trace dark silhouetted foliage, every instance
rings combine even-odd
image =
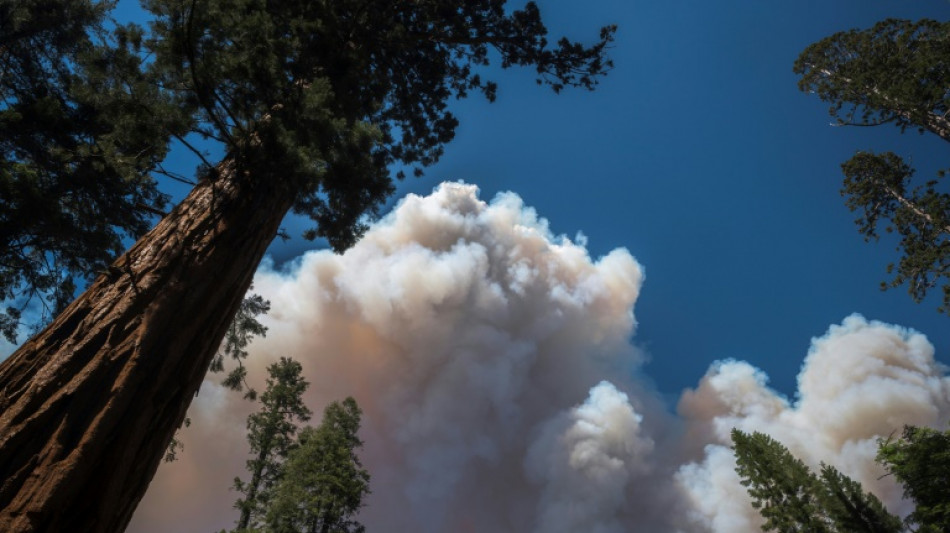
[[[822,465],[819,475],[815,474],[780,443],[767,435],[756,432],[750,435],[734,429],[732,435],[737,465],[736,470],[753,500],[753,505],[765,519],[764,531],[823,533],[896,533],[902,531],[901,519],[888,513],[878,498],[862,489],[859,484],[828,465]]]
[[[297,423],[309,420],[311,412],[303,403],[302,395],[309,385],[302,376],[302,368],[299,363],[287,358],[282,359],[268,367],[269,378],[265,392],[261,396],[261,409],[247,418],[248,440],[253,458],[247,461],[247,469],[251,478],[246,482],[236,477],[233,489],[245,495],[234,503],[240,514],[235,533],[241,533],[254,530],[260,527],[266,514],[272,494],[272,489],[282,474],[282,465],[295,445],[295,438],[298,428]]]
[[[831,104],[830,111],[839,125],[870,126],[893,124],[903,132],[909,128],[935,135],[950,142],[950,23],[930,20],[912,21],[888,19],[867,30],[853,30],[835,34],[806,48],[795,63],[794,70],[800,76],[799,87]],[[863,213],[856,223],[866,239],[877,239],[879,223],[899,235],[901,259],[887,268],[894,278],[882,287],[908,284],[911,296],[917,301],[921,301],[931,288],[942,286],[943,296],[941,311],[950,313],[950,198],[941,179],[915,183],[913,169],[899,156],[890,152],[879,154],[863,151],[842,165],[846,179],[842,191],[851,210]]]

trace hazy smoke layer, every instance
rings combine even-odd
[[[475,186],[445,183],[427,197],[409,196],[346,254],[308,253],[288,273],[262,268],[254,288],[272,302],[268,336],[251,346],[250,381],[262,384],[266,366],[283,355],[301,360],[311,385],[307,403],[318,413],[327,402],[352,394],[365,410],[363,458],[372,475],[372,494],[361,518],[370,531],[654,532],[755,531],[755,515],[735,475],[727,437],[732,427],[770,432],[810,464],[826,460],[873,488],[892,505],[899,506],[899,493],[879,478],[872,461],[876,435],[888,435],[906,423],[940,425],[950,413],[949,382],[934,362],[932,348],[922,335],[852,316],[815,341],[800,376],[800,400],[793,405],[766,387],[763,373],[740,362],[719,362],[681,402],[679,419],[666,412],[657,396],[634,378],[641,357],[629,342],[635,326],[633,308],[644,276],[640,267],[625,249],[592,261],[582,245],[552,234],[542,220],[514,194],[499,195],[490,204],[479,200]],[[253,405],[208,380],[191,410],[193,426],[182,434],[186,449],[178,462],[161,467],[129,530],[134,532],[211,531],[232,526],[234,493],[227,490],[248,457],[243,424]]]

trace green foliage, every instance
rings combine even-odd
[[[559,91],[568,85],[591,89],[611,65],[604,55],[616,28],[605,27],[592,47],[562,39],[551,45],[535,3],[510,12],[497,0],[400,2],[337,0],[220,0],[200,2],[181,0],[145,0],[143,5],[155,15],[148,34],[135,25],[106,28],[110,0],[1,0],[0,9],[0,203],[0,298],[8,307],[0,316],[0,332],[13,342],[24,308],[38,296],[45,320],[65,306],[81,284],[106,270],[127,239],[140,237],[166,208],[166,197],[157,190],[153,174],[183,179],[160,166],[172,137],[204,161],[198,177],[214,179],[218,167],[190,142],[194,135],[222,142],[230,167],[252,179],[271,180],[290,189],[296,198],[293,209],[316,222],[306,238],[325,237],[337,250],[352,244],[364,227],[365,220],[393,190],[388,167],[394,164],[415,165],[415,173],[438,159],[458,124],[447,108],[448,101],[477,91],[494,100],[497,85],[477,72],[496,56],[503,67],[532,66],[539,82]]]
[[[930,20],[912,21],[888,19],[867,30],[853,30],[835,34],[806,48],[794,64],[794,71],[800,76],[799,89],[816,94],[831,105],[829,110],[838,125],[872,126],[890,123],[904,131],[908,128],[930,133],[950,142],[950,23]],[[856,222],[865,238],[877,238],[878,223],[887,219],[886,231],[896,231],[900,236],[901,261],[887,268],[895,277],[883,287],[894,287],[907,283],[912,296],[917,302],[942,281],[943,301],[940,311],[950,314],[950,246],[947,241],[950,231],[950,196],[942,190],[940,179],[912,185],[914,171],[900,157],[890,152],[881,154],[859,152],[842,166],[846,178],[842,191],[851,210],[864,213]]]
[[[183,179],[161,168],[170,137],[204,160],[197,177],[212,184],[226,171],[233,191],[265,196],[271,206],[293,198],[292,210],[310,217],[317,224],[306,236],[325,237],[336,250],[354,243],[366,220],[394,189],[388,167],[406,164],[417,173],[437,160],[459,124],[447,108],[449,100],[477,91],[494,100],[497,85],[477,72],[496,58],[502,67],[529,66],[536,70],[538,83],[558,91],[570,86],[592,89],[611,66],[605,55],[616,28],[604,27],[592,47],[563,39],[551,44],[535,3],[507,11],[504,0],[390,2],[379,0],[142,0],[154,17],[147,32],[133,25],[106,31],[105,15],[114,2],[105,0],[0,0],[0,203],[0,301],[20,305],[38,295],[50,314],[67,305],[78,283],[98,273],[114,279],[127,274],[108,266],[127,238],[139,237],[164,210],[166,199],[155,187],[154,174]],[[257,512],[276,475],[276,462],[292,445],[293,418],[306,419],[305,406],[274,412],[275,394],[263,396],[264,410],[249,421],[249,439],[259,458],[249,463],[252,481],[235,485],[246,496],[237,503],[242,512]],[[208,239],[182,243],[183,254],[170,254],[138,269],[167,268],[188,284],[190,248],[224,262],[248,253],[237,245],[209,249]],[[225,160],[215,165],[189,142],[194,135],[222,143]],[[192,393],[172,386],[145,403],[176,403],[183,411]],[[0,331],[13,339],[23,308],[13,305],[0,319]],[[240,362],[246,343],[238,330],[224,345]],[[221,210],[252,202],[212,203],[207,221]],[[273,237],[265,223],[249,240]],[[258,217],[249,211],[250,222],[284,216],[280,212]],[[153,294],[137,295],[136,302],[154,303]],[[249,274],[257,259],[238,263]],[[71,335],[72,322],[66,322],[58,334]],[[132,365],[153,355],[146,350]],[[243,369],[230,382],[243,382]],[[241,290],[239,283],[221,290]]]
[[[950,24],[930,20],[912,21],[887,19],[866,30],[853,30],[837,33],[807,47],[795,62],[793,71],[800,76],[799,87],[803,91],[816,94],[831,105],[829,111],[841,125],[876,125],[892,122],[903,131],[908,127],[930,131],[948,140],[945,118],[950,107],[950,95],[946,92],[950,84]]]
[[[822,465],[816,489],[822,509],[833,525],[832,531],[844,532],[862,532],[885,533],[902,531],[901,519],[887,512],[880,500],[870,492],[866,492],[860,484],[844,475],[830,465]]]
[[[732,435],[737,464],[736,470],[753,500],[753,505],[765,519],[764,531],[826,533],[851,533],[855,532],[886,533],[902,531],[900,519],[888,513],[878,498],[863,490],[861,486],[829,465],[822,465],[820,475],[816,475],[780,443],[767,435],[756,432],[750,435],[734,429]]]
[[[910,498],[916,505],[915,511],[909,515],[908,522],[916,526],[916,531],[923,533],[933,533],[950,531],[950,431],[941,432],[930,428],[906,426],[900,438],[881,441],[877,460],[903,484],[905,497]]]
[[[942,280],[944,297],[941,312],[950,312],[950,213],[950,195],[937,191],[935,181],[910,189],[914,171],[898,156],[890,152],[879,154],[860,152],[841,166],[845,175],[843,192],[847,197],[847,205],[853,211],[863,212],[857,221],[860,231],[867,239],[878,238],[878,224],[886,220],[885,231],[898,233],[900,239],[899,248],[902,255],[897,265],[888,265],[888,272],[894,272],[894,279],[886,285],[895,287],[907,282],[911,296],[917,301],[923,300],[929,288],[937,286]]]
[[[236,501],[235,506],[241,513],[235,532],[244,532],[259,527],[264,516],[271,496],[271,491],[281,474],[281,465],[295,444],[294,438],[297,432],[297,421],[309,421],[311,412],[303,403],[302,396],[309,385],[302,376],[302,368],[299,363],[288,358],[282,358],[267,368],[270,376],[265,392],[261,396],[261,409],[247,418],[248,440],[253,458],[247,461],[247,468],[251,478],[247,483],[236,477],[233,488],[245,495]]]
[[[142,31],[132,26],[106,31],[103,25],[112,3],[92,0],[2,0],[0,4],[0,202],[0,298],[7,301],[8,309],[0,317],[0,331],[14,343],[22,309],[32,301],[39,300],[44,320],[71,301],[77,284],[101,272],[123,248],[123,238],[137,238],[151,226],[154,215],[163,212],[166,202],[149,173],[157,168],[166,153],[169,137],[186,129],[185,118],[153,81],[142,73]]]
[[[753,500],[753,505],[766,520],[762,530],[786,532],[799,531],[826,532],[831,531],[820,515],[817,498],[814,492],[815,477],[802,462],[790,454],[786,448],[767,435],[759,433],[749,435],[733,429],[732,436],[737,463],[736,470]]]
[[[220,349],[211,362],[210,371],[219,372],[224,370],[224,358],[229,358],[237,363],[237,367],[233,368],[224,379],[223,384],[232,390],[245,391],[244,398],[251,400],[255,400],[258,393],[246,383],[247,370],[242,361],[248,357],[246,348],[252,339],[257,336],[266,336],[267,328],[260,323],[257,317],[268,312],[270,308],[270,302],[255,294],[250,294],[243,299],[237,313],[230,324],[226,333]]]
[[[352,398],[326,406],[322,422],[317,428],[306,427],[297,434],[297,421],[308,421],[310,412],[303,403],[302,396],[309,384],[302,378],[300,364],[290,359],[282,358],[268,368],[270,375],[265,392],[261,396],[261,410],[248,418],[248,438],[253,458],[247,462],[250,481],[235,480],[234,489],[244,494],[234,505],[241,512],[234,533],[265,531],[269,533],[306,531],[343,533],[362,532],[363,528],[354,518],[369,490],[369,474],[362,466],[356,452],[363,445],[357,435],[360,426],[361,410]]]
[[[219,0],[211,3],[179,0],[145,0],[143,5],[156,16],[149,47],[154,53],[153,69],[181,103],[193,109],[201,124],[194,132],[223,143],[234,162],[255,179],[273,179],[296,194],[295,212],[309,216],[317,225],[305,236],[326,238],[336,250],[352,244],[363,228],[363,215],[374,212],[393,189],[388,168],[393,163],[423,166],[436,162],[459,122],[447,109],[448,101],[477,90],[493,100],[496,83],[481,78],[477,71],[496,52],[502,66],[534,66],[540,82],[558,91],[567,86],[593,87],[611,65],[604,57],[615,28],[603,27],[598,43],[589,47],[563,39],[551,47],[536,4],[528,3],[523,9],[507,12],[502,0],[465,1],[425,0],[410,2],[335,0]],[[216,171],[209,163],[203,171],[212,180]]]
[[[173,462],[178,459],[178,454],[184,450],[184,444],[178,437],[177,431],[167,446],[165,455],[163,459],[166,462]],[[182,424],[179,428],[179,432],[182,427],[190,427],[191,423],[190,417],[184,417]]]
[[[283,467],[283,474],[276,486],[271,504],[267,514],[267,531],[273,533],[311,532],[316,533],[361,533],[365,528],[354,519],[362,504],[363,499],[369,492],[369,474],[362,465],[355,451],[363,445],[357,435],[360,425],[361,411],[353,398],[347,398],[341,403],[334,402],[327,406],[321,424],[316,428],[309,427],[300,432],[299,445],[291,451]]]

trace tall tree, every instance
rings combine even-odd
[[[763,531],[826,533],[897,533],[903,529],[900,519],[888,513],[878,498],[863,489],[859,484],[828,465],[822,465],[819,475],[814,475],[802,461],[794,457],[785,446],[767,435],[756,432],[750,435],[734,429],[732,435],[737,465],[736,470],[753,500],[753,505],[766,520]]]
[[[195,133],[224,143],[226,158],[215,164],[207,161],[191,194],[102,274],[43,331],[0,365],[0,531],[118,531],[127,524],[213,358],[257,266],[285,214],[292,209],[317,222],[310,236],[324,236],[337,249],[352,243],[361,230],[361,219],[393,191],[387,167],[396,162],[424,166],[436,161],[458,125],[446,103],[475,89],[494,99],[496,84],[481,77],[478,70],[496,56],[503,67],[532,66],[540,82],[558,91],[567,86],[593,87],[610,65],[604,56],[615,28],[603,27],[598,43],[588,47],[562,38],[552,47],[535,4],[509,12],[500,0],[388,2],[380,0],[217,0],[213,1],[149,0],[144,3],[155,16],[148,45],[153,60],[148,64],[164,93],[199,120]]]
[[[72,301],[77,284],[89,280],[121,254],[123,238],[138,238],[148,230],[165,207],[166,197],[158,191],[150,172],[159,169],[171,136],[185,131],[187,117],[141,70],[141,31],[133,27],[120,27],[111,33],[103,28],[111,3],[91,0],[4,0],[0,2],[0,206],[0,300],[8,305],[0,314],[0,333],[15,343],[22,309],[31,303],[42,310],[43,321]]]
[[[817,489],[822,508],[833,524],[834,530],[843,533],[857,532],[878,533],[895,533],[903,530],[901,520],[896,516],[889,513],[878,498],[865,490],[859,483],[841,473],[831,465],[821,465]]]
[[[931,134],[950,142],[950,22],[896,20],[888,19],[867,30],[853,30],[835,34],[806,48],[795,63],[794,70],[800,77],[800,90],[816,94],[831,105],[830,112],[839,125],[870,126],[893,124],[903,132],[909,129]],[[903,256],[887,269],[895,277],[883,287],[908,284],[911,296],[917,301],[922,300],[930,289],[942,284],[943,302],[940,311],[950,313],[950,198],[943,180],[914,181],[914,170],[894,153],[859,152],[842,166],[845,176],[843,192],[850,210],[862,212],[856,223],[866,239],[877,239],[879,225],[884,224],[887,231],[897,231]]]
[[[907,520],[918,533],[934,533],[950,531],[950,431],[938,431],[931,428],[906,426],[901,436],[896,439],[891,438],[880,442],[878,461],[905,487],[904,495],[915,502],[915,510],[909,515]]]
[[[362,533],[365,529],[355,518],[369,492],[370,475],[360,462],[356,451],[363,445],[357,434],[360,427],[361,411],[354,399],[350,397],[340,403],[334,402],[326,407],[321,424],[316,428],[309,427],[300,432],[299,446],[290,451],[267,512],[267,531],[274,533]]]
[[[268,367],[269,378],[265,392],[261,396],[261,410],[249,416],[247,423],[248,440],[253,458],[247,461],[247,468],[251,478],[246,482],[236,477],[234,484],[234,489],[245,495],[234,503],[240,514],[235,533],[257,530],[262,524],[271,490],[278,478],[282,465],[293,445],[298,428],[297,423],[308,421],[312,412],[304,405],[302,397],[308,386],[302,375],[301,365],[292,359],[283,358]]]
[[[767,435],[757,432],[750,435],[734,429],[732,435],[737,466],[736,470],[753,500],[753,505],[766,520],[762,530],[783,532],[800,531],[810,531],[816,533],[825,533],[831,530],[818,511],[818,502],[813,490],[814,476],[802,462],[790,454],[786,448]]]

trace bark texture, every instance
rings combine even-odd
[[[123,532],[160,463],[167,446],[193,398],[264,253],[294,199],[280,179],[247,179],[224,163],[217,179],[200,182],[182,203],[108,269],[52,323],[0,365],[0,531],[7,533],[32,532]]]

